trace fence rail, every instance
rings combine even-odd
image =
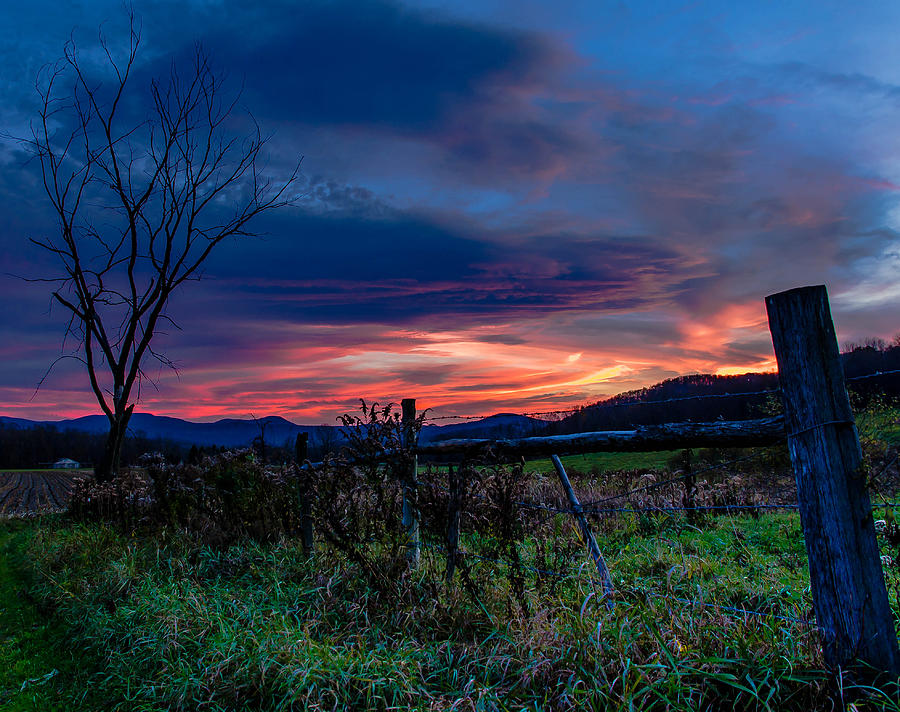
[[[500,461],[514,461],[523,456],[543,457],[604,452],[637,452],[712,447],[751,447],[773,445],[785,439],[784,417],[778,417],[741,421],[721,421],[709,423],[674,423],[650,426],[641,426],[626,431],[601,431],[549,436],[539,436],[510,439],[455,439],[432,442],[417,447],[416,452],[420,457],[429,458],[452,457],[477,458],[489,456]]]
[[[603,583],[604,595],[612,591],[611,579],[585,516],[644,511],[695,513],[752,509],[799,509],[807,546],[816,620],[822,632],[826,662],[835,669],[852,669],[864,677],[873,670],[900,677],[900,656],[880,562],[871,505],[861,464],[861,451],[845,385],[825,288],[819,285],[768,296],[766,301],[779,371],[780,389],[786,415],[756,420],[672,423],[622,430],[502,439],[456,439],[418,444],[411,426],[415,419],[415,400],[404,399],[402,448],[371,454],[365,462],[398,460],[403,463],[403,523],[406,529],[410,565],[416,564],[421,546],[417,508],[417,462],[514,462],[526,457],[552,457],[570,507],[537,507],[575,516]],[[718,447],[768,446],[787,441],[797,485],[798,502],[699,506],[692,500],[697,474],[687,462],[686,471],[674,478],[580,505],[557,456],[601,452],[633,452]],[[678,481],[685,482],[684,507],[597,506]],[[448,545],[453,562],[459,552],[459,511],[449,513],[454,524]],[[458,508],[459,471],[451,482]]]

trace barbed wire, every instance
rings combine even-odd
[[[846,377],[844,381],[856,381],[879,377],[889,375],[893,375],[900,374],[900,369],[893,369],[895,370],[879,371],[869,374],[851,377]]]
[[[423,422],[424,425],[435,421],[450,420],[454,419],[461,420],[471,420],[486,419],[492,416],[489,415],[447,415],[443,416],[435,416],[426,418]]]
[[[798,509],[800,504],[794,503],[785,504],[777,503],[761,503],[757,504],[733,505],[728,504],[718,505],[678,506],[665,506],[661,507],[651,506],[640,508],[621,508],[582,509],[582,513],[586,515],[596,515],[610,513],[628,513],[645,514],[657,512],[722,511],[735,511],[775,509]]]
[[[582,507],[594,507],[599,504],[624,498],[634,494],[658,488],[682,481],[689,478],[712,471],[723,469],[738,463],[761,457],[763,453],[754,453],[750,455],[715,464],[701,469],[690,472],[686,472],[682,474],[659,482],[651,483],[645,486],[635,488],[619,494],[610,496],[584,503]]]
[[[549,512],[555,514],[574,515],[580,513],[587,515],[596,515],[612,513],[621,513],[650,514],[660,512],[719,511],[739,511],[793,509],[799,509],[799,503],[775,503],[767,502],[755,504],[737,504],[680,506],[615,507],[607,508],[594,508],[586,504],[579,510],[540,503],[518,500],[511,503],[522,508]],[[416,484],[450,493],[450,489],[437,484],[420,481]],[[469,492],[467,496],[494,504],[489,496]],[[873,507],[881,507],[900,506],[900,504],[886,503],[876,503]]]
[[[723,511],[727,512],[777,509],[794,510],[800,508],[798,503],[761,503],[745,505],[708,505],[635,508],[631,507],[597,508],[586,507],[578,510],[553,506],[541,503],[518,500],[514,504],[523,507],[570,515],[580,513],[592,515],[607,513],[642,513],[692,511]],[[694,606],[712,609],[726,615],[743,619],[750,617],[778,620],[808,626],[816,626],[816,622],[768,611],[762,611],[698,599],[692,599],[646,589],[620,588],[621,592],[630,595],[665,599],[687,606]],[[504,566],[513,570],[528,571],[543,577],[552,577],[563,579],[575,577],[589,582],[596,586],[603,586],[599,578],[585,574],[584,569],[590,563],[586,561],[577,568],[573,567],[567,572],[533,566],[520,560],[516,561],[479,554],[464,548],[459,548],[455,552],[460,561],[475,561]],[[686,477],[724,468],[736,463],[759,457],[758,453],[746,457],[738,458],[690,473],[605,498],[598,501],[607,501],[628,496],[630,494],[680,481]],[[420,540],[419,547],[449,555],[447,547]],[[436,483],[418,482],[418,484],[449,492],[448,488]],[[900,503],[884,502],[875,504],[873,508],[898,507]],[[469,496],[491,501],[489,497],[470,492]]]
[[[580,407],[581,406],[572,408],[557,410],[542,411],[538,411],[528,412],[522,413],[522,415],[528,417],[544,415],[556,415],[568,413],[574,413],[578,412],[584,408]]]
[[[472,420],[487,419],[501,415],[505,415],[525,417],[529,417],[545,415],[555,415],[569,413],[575,413],[583,408],[579,406],[565,409],[542,411],[519,412],[511,413],[504,413],[488,415],[450,415],[426,417],[424,421],[426,424],[434,421],[453,420]]]
[[[712,399],[731,398],[764,395],[781,392],[779,388],[754,391],[719,394],[700,394],[688,396],[675,397],[650,401],[631,401],[612,403],[601,402],[590,406],[586,406],[584,410],[591,409],[589,410],[623,407],[635,405],[655,405],[683,401]]]
[[[736,511],[770,509],[795,509],[800,506],[795,503],[788,504],[768,502],[744,505],[718,505],[672,506],[664,507],[652,506],[640,508],[626,507],[597,508],[596,505],[622,498],[638,493],[672,484],[700,474],[724,468],[737,463],[760,457],[760,452],[749,456],[739,458],[654,483],[618,494],[581,504],[581,510],[525,500],[515,500],[511,503],[517,507],[548,512],[555,514],[573,515],[579,513],[594,515],[613,513],[640,513],[694,511],[723,511],[732,510]],[[450,489],[437,483],[418,480],[416,484],[452,494]],[[498,506],[489,496],[469,491],[466,496]],[[886,503],[879,506],[887,506]]]
[[[704,601],[697,599],[689,599],[646,590],[636,589],[640,593],[654,597],[668,599],[688,605],[695,605],[703,607],[712,607],[727,613],[734,615],[766,617],[797,623],[807,626],[813,626],[818,627],[817,622],[769,612],[756,611],[756,610]]]
[[[646,401],[637,400],[616,402],[600,402],[590,405],[558,410],[515,413],[508,414],[526,417],[572,413],[587,412],[632,406],[659,405],[676,402],[699,400],[733,398],[765,395],[781,393],[780,386],[775,388],[753,391],[718,394],[701,394]],[[426,418],[425,423],[447,420],[477,420],[489,418],[491,415],[448,415]],[[845,382],[852,382],[892,375],[900,374],[900,368],[845,378]]]
[[[698,400],[730,398],[745,397],[779,393],[780,388],[754,391],[719,394],[701,394],[646,401],[637,400],[611,403],[607,402],[601,402],[590,405],[561,410],[514,413],[507,414],[528,417],[530,416],[569,413],[575,414],[581,412],[591,413],[595,411],[632,406],[659,405],[675,402]],[[488,419],[491,415],[479,415],[451,416],[435,416],[431,418],[426,418],[425,422],[454,419],[469,420]]]

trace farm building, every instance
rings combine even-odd
[[[67,458],[61,458],[52,464],[53,469],[76,469],[80,467],[80,463],[71,459]]]

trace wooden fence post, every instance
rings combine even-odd
[[[305,470],[299,469],[300,481],[300,515],[301,539],[304,552],[309,555],[313,553],[314,549],[313,524],[311,513],[311,501],[312,493],[309,486],[310,478]],[[302,468],[308,456],[308,432],[302,432],[297,434],[295,445],[295,457],[298,467]]]
[[[558,456],[554,454],[551,459],[572,508],[574,515],[581,530],[585,542],[598,570],[607,607],[612,608],[612,601],[608,596],[613,593],[614,588],[610,573],[589,526],[563,466]]]
[[[407,533],[407,558],[411,565],[418,565],[420,554],[419,529],[419,518],[417,504],[417,466],[415,421],[416,417],[416,400],[407,398],[401,401],[403,436],[403,445],[410,459],[409,469],[403,476],[402,523]]]
[[[802,287],[766,297],[766,303],[784,403],[788,444],[796,479],[801,519],[808,553],[811,584],[817,622],[823,632],[825,663],[834,668],[851,668],[863,677],[871,677],[873,672],[900,676],[900,654],[884,582],[859,441],[848,397],[825,286]]]

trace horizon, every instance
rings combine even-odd
[[[609,401],[635,394],[640,394],[642,390],[651,390],[672,380],[683,378],[710,376],[734,377],[768,375],[778,371],[754,371],[750,372],[720,374],[694,373],[677,376],[637,389],[615,393],[592,402],[579,404],[571,408],[540,412],[497,411],[475,415],[450,415],[439,412],[429,406],[425,408],[431,415],[426,418],[424,424],[430,426],[453,425],[475,420],[509,416],[535,418],[541,420],[543,415],[558,415],[576,412],[579,408],[601,407]],[[208,416],[203,419],[195,419],[148,412],[136,409],[132,417],[143,415],[155,417],[173,418],[196,424],[214,424],[226,420],[250,423],[270,419],[279,419],[303,427],[315,427],[328,426],[341,427],[339,423],[326,423],[298,422],[276,414],[233,416]],[[63,422],[90,417],[107,417],[101,412],[94,412],[63,418],[41,419],[25,419],[35,422]],[[417,413],[421,415],[423,410],[421,404],[416,401]],[[399,402],[389,402],[398,412],[400,406]],[[0,413],[0,417],[15,418],[20,416],[11,416]],[[345,411],[350,414],[356,411]],[[367,402],[370,407],[373,402]],[[432,421],[447,421],[439,423]]]
[[[900,208],[900,64],[893,29],[900,24],[900,7],[869,0],[850,9],[835,2],[812,14],[803,2],[752,8],[725,2],[548,5],[538,1],[313,1],[299,8],[225,0],[219,4],[134,2],[142,27],[137,80],[156,75],[199,41],[270,138],[267,171],[274,176],[303,154],[300,200],[256,224],[261,236],[223,243],[207,264],[204,279],[175,293],[169,312],[182,329],[162,329],[153,345],[179,366],[179,374],[150,363],[137,411],[201,422],[268,414],[301,424],[326,423],[357,408],[360,398],[387,404],[409,397],[443,417],[566,410],[687,374],[772,372],[775,366],[763,300],[769,294],[809,284],[827,284],[840,343],[900,333]],[[27,241],[55,231],[36,164],[7,136],[0,136],[0,213],[9,218],[0,239],[5,261],[0,291],[7,306],[0,314],[0,413],[33,420],[68,419],[100,413],[81,364],[65,358],[63,309],[50,306],[50,286],[13,278],[56,275],[54,259]],[[125,24],[119,0],[93,0],[76,9],[37,0],[0,8],[6,102],[0,109],[0,133],[23,136],[37,113],[34,83],[42,67],[59,58],[71,34],[91,63],[100,26],[119,50]]]

